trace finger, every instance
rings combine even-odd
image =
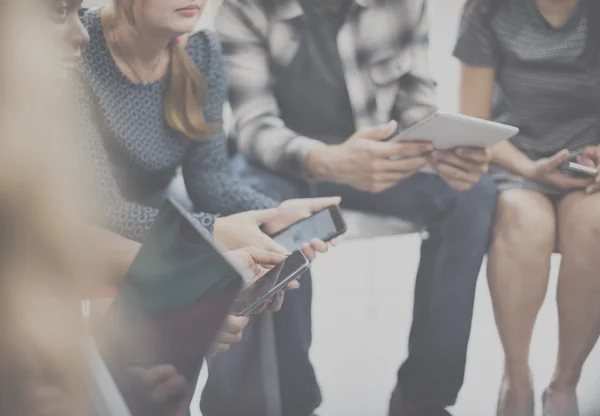
[[[277,252],[265,250],[259,248],[251,247],[245,249],[250,255],[254,261],[260,265],[267,266],[274,266],[280,263],[285,260],[286,256]]]
[[[295,290],[300,288],[300,283],[296,280],[292,280],[294,281],[289,282],[286,288],[286,290]]]
[[[578,163],[585,166],[593,168],[596,168],[596,164],[593,159],[583,154],[577,157],[577,163]]]
[[[364,138],[372,140],[384,140],[389,137],[396,132],[398,125],[396,121],[393,120],[388,123],[372,127],[362,129],[357,132],[357,135]]]
[[[228,351],[230,349],[230,345],[229,344],[217,343],[213,344],[213,345],[209,354],[210,357],[213,357],[218,354],[224,352]]]
[[[306,243],[303,243],[301,247],[303,253],[310,262],[316,258],[316,253],[315,251],[310,244]]]
[[[390,158],[407,157],[415,156],[433,151],[434,149],[433,145],[428,142],[395,142],[391,143],[371,143],[371,149],[377,157],[388,159]]]
[[[591,147],[586,147],[582,152],[579,157],[582,157],[590,159],[593,161],[598,162],[599,153],[599,148],[596,146],[589,146]]]
[[[427,158],[423,157],[410,157],[412,158],[398,159],[399,160],[382,159],[377,162],[376,168],[377,172],[393,174],[412,173],[422,168],[429,163]]]
[[[263,233],[261,233],[260,237],[258,237],[262,244],[260,244],[262,249],[281,255],[288,257],[291,253],[282,246],[276,242],[269,236]]]
[[[261,225],[273,220],[277,218],[279,214],[279,208],[270,208],[272,209],[258,210],[247,213],[252,215],[257,224]]]
[[[484,148],[458,148],[455,152],[459,157],[467,160],[473,163],[478,164],[486,164],[490,162],[491,158],[491,150]]]
[[[337,196],[335,197],[313,198],[306,200],[311,214],[321,211],[329,207],[338,205],[342,202],[342,198]]]
[[[272,312],[276,312],[280,310],[283,304],[284,299],[284,295],[283,292],[278,292],[280,293],[275,294],[271,300],[269,304],[268,309]]]
[[[250,320],[246,317],[228,315],[222,327],[221,331],[226,332],[233,334],[237,334],[241,332],[245,328],[249,321]]]
[[[316,239],[311,240],[310,244],[313,249],[318,253],[325,253],[329,250],[329,245],[325,242],[319,239],[314,238]]]
[[[263,268],[264,267],[259,267],[259,272],[255,273],[251,279],[245,284],[245,287],[249,286],[266,275],[272,268],[273,267],[269,267]]]
[[[569,157],[569,150],[562,150],[551,157],[543,161],[541,161],[542,165],[540,169],[543,173],[548,173],[559,168]]]
[[[598,182],[594,182],[593,184],[589,185],[586,189],[586,193],[588,194],[592,194],[600,192],[600,183]]]
[[[472,185],[476,183],[480,180],[480,175],[470,172],[468,172],[445,163],[436,163],[435,167],[439,174],[443,175],[452,181],[464,182],[468,184]]]
[[[448,164],[467,172],[475,173],[481,175],[487,172],[488,168],[488,163],[476,163],[458,156],[452,151],[436,151],[432,153],[432,158],[435,164],[440,162]]]
[[[146,385],[151,386],[155,385],[160,382],[168,379],[174,374],[176,374],[176,370],[174,366],[167,364],[163,365],[159,365],[145,369],[143,368],[135,367],[130,369],[130,372],[133,373],[137,372],[137,374],[142,380]]]
[[[339,240],[336,238],[335,238],[331,240],[330,239],[329,244],[333,247],[338,247],[339,243]]]
[[[175,398],[182,398],[186,394],[188,390],[188,386],[186,380],[180,375],[176,373],[176,374],[171,377],[167,380],[162,383],[153,390],[150,396],[151,400],[157,403],[164,403]]]
[[[215,338],[215,341],[221,343],[237,343],[241,341],[243,336],[243,332],[242,331],[235,333],[224,331],[220,331]]]
[[[584,178],[579,178],[566,175],[558,171],[556,171],[547,176],[552,184],[561,189],[567,190],[572,189],[584,189],[591,185],[593,181],[592,179]]]

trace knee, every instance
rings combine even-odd
[[[500,194],[497,200],[497,205],[494,232],[494,244],[502,244],[510,249],[521,248],[525,247],[530,250],[549,252],[553,251],[556,235],[556,221],[553,207],[549,201],[543,199],[542,195],[532,198],[528,193],[507,191]]]
[[[561,204],[559,208],[559,237],[561,249],[567,244],[580,246],[577,249],[584,249],[588,247],[593,250],[597,250],[598,245],[600,242],[600,195],[589,195],[578,194],[566,198]]]

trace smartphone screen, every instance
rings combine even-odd
[[[299,277],[309,266],[309,262],[302,252],[296,250],[281,263],[270,270],[264,275],[246,287],[241,293],[236,301],[234,309],[235,313],[242,315],[248,314],[268,300],[278,292],[284,289],[290,281]]]
[[[344,232],[345,230],[345,225],[340,228],[336,225],[336,221],[333,216],[332,212],[336,213],[339,218],[339,222],[342,222],[338,207],[333,207],[319,212],[310,217],[291,226],[274,237],[274,240],[287,250],[292,251],[301,249],[302,244],[310,242],[312,239],[317,238],[324,241],[328,241]]]

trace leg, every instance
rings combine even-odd
[[[430,236],[421,247],[421,259],[416,282],[413,323],[410,334],[408,358],[399,371],[397,387],[391,405],[390,414],[401,414],[399,401],[409,401],[441,407],[452,405],[455,401],[463,381],[467,347],[470,331],[477,277],[489,242],[497,196],[496,188],[490,177],[485,176],[480,183],[467,192],[459,192],[452,189],[439,176],[420,174],[402,182],[388,191],[378,194],[370,194],[348,190],[342,195],[346,204],[355,209],[395,215],[401,218],[427,225]],[[326,193],[337,193],[333,187],[328,187]]]
[[[600,331],[600,260],[598,249],[600,245],[600,194],[586,195],[579,193],[571,193],[560,203],[558,216],[559,242],[562,258],[557,294],[560,330],[559,335],[559,349],[557,365],[553,379],[547,394],[547,408],[549,413],[559,415],[577,415],[577,403],[575,391],[585,361],[597,341]]]
[[[533,415],[533,388],[531,384],[528,360],[530,342],[535,321],[546,294],[550,267],[550,258],[554,247],[555,237],[555,214],[553,205],[546,197],[535,191],[520,189],[512,189],[504,192],[499,197],[494,237],[488,258],[488,277],[497,325],[505,354],[505,375],[499,407],[499,414],[510,416]]]
[[[280,311],[273,315],[280,389],[282,415],[287,416],[307,416],[321,404],[321,396],[315,373],[309,358],[309,351],[312,339],[311,322],[312,289],[310,272],[302,278],[301,288],[286,295],[284,305]],[[242,157],[238,156],[232,162],[233,173],[238,178],[259,191],[278,200],[283,200],[307,196],[310,191],[307,184],[291,182],[248,164]],[[251,409],[241,401],[231,396],[227,401],[220,399],[221,403],[211,404],[210,409],[220,409],[220,413],[214,412],[204,416],[229,414],[236,415],[265,415],[261,408]],[[209,372],[209,382],[203,396],[202,410],[211,402],[215,402],[214,397],[218,397],[219,390],[228,390],[229,384],[240,378],[240,374],[229,374],[226,380],[221,380],[218,386],[212,384]],[[258,331],[260,326],[251,322],[244,335],[250,337]],[[228,409],[232,406],[225,402],[238,401],[236,408],[228,413],[223,409]],[[255,356],[249,353],[244,356],[246,361],[256,360]],[[246,380],[246,382],[262,384],[261,380]],[[250,364],[243,362],[238,371]],[[261,320],[261,316],[252,318],[252,321]],[[246,340],[239,345],[243,348]],[[251,337],[248,343],[253,341]]]

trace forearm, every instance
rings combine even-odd
[[[533,161],[508,140],[505,140],[492,148],[492,162],[501,166],[508,170],[524,177],[528,177],[533,163]]]
[[[213,172],[198,181],[197,176],[191,180],[192,184],[188,188],[190,191],[190,196],[194,204],[195,208],[205,211],[218,212],[222,215],[230,215],[246,211],[267,209],[277,207],[280,203],[274,200],[250,187],[243,184],[232,178],[230,173],[224,174]],[[190,182],[189,178],[186,182]]]
[[[107,230],[98,227],[92,226],[90,232],[90,237],[94,242],[97,249],[98,259],[105,267],[106,273],[100,276],[102,280],[94,283],[112,285],[118,284],[127,273],[141,247],[140,243],[126,238]]]
[[[324,144],[320,141],[300,135],[285,126],[284,122],[277,117],[265,116],[246,123],[239,131],[237,144],[239,152],[252,162],[270,171],[295,178],[307,180],[312,179],[312,174],[308,169],[307,162],[308,156],[313,150],[321,148]]]
[[[230,171],[225,138],[221,133],[216,133],[196,145],[187,156],[183,166],[183,174],[187,189],[196,209],[228,215],[246,211],[272,208],[278,206],[279,202],[272,199],[248,186],[244,185],[234,178]]]
[[[336,155],[336,150],[334,146],[321,143],[321,146],[316,146],[308,152],[306,159],[306,173],[313,181],[325,181],[336,182],[334,164],[334,159]]]

